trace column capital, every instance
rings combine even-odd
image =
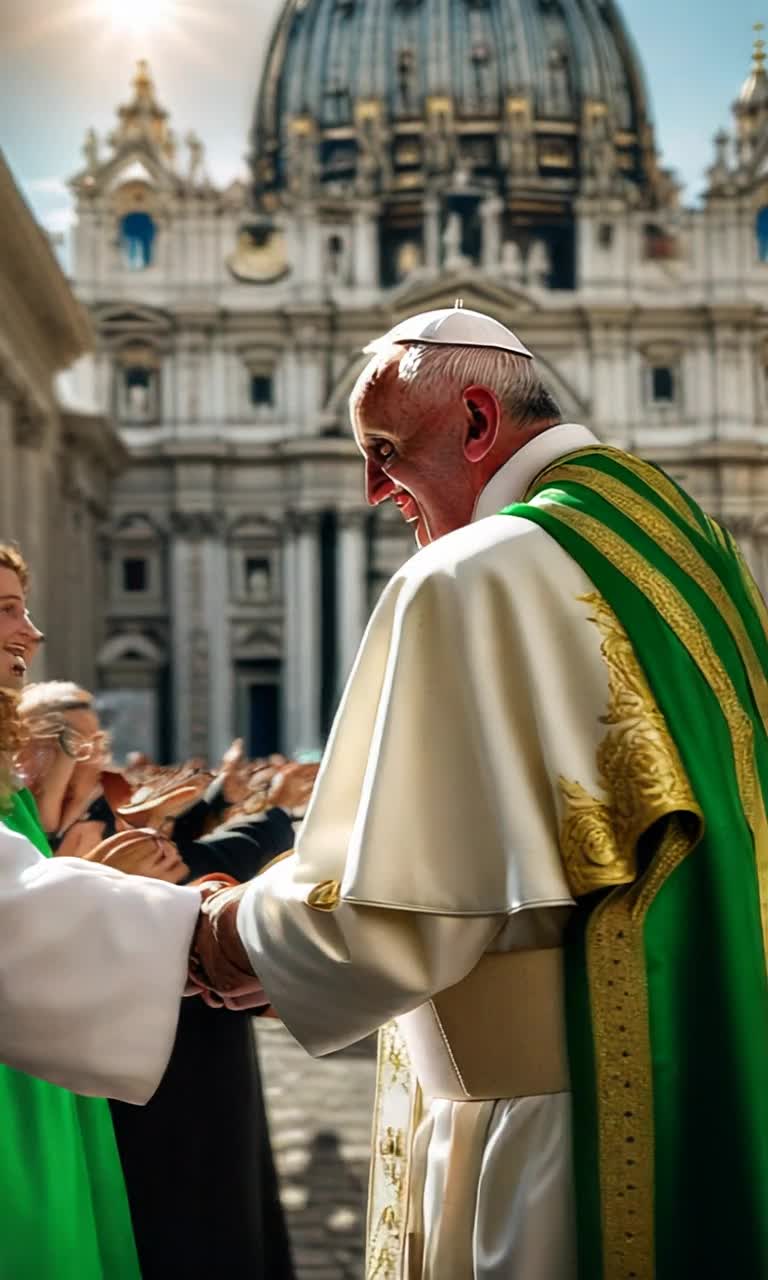
[[[224,513],[205,511],[188,511],[178,510],[172,512],[170,516],[170,524],[172,532],[176,537],[196,542],[211,538],[219,538],[224,535],[226,528],[226,518]]]
[[[354,530],[364,531],[369,519],[370,512],[370,508],[345,508],[336,511],[336,518],[339,529],[345,530],[349,529]]]
[[[296,536],[303,534],[319,534],[322,512],[315,510],[290,510],[285,513],[284,526],[289,535]]]

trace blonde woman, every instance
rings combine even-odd
[[[64,1085],[92,1094],[111,1093],[135,1102],[145,1102],[156,1086],[170,1054],[200,901],[199,892],[127,876],[71,858],[52,861],[32,795],[17,786],[13,756],[25,747],[17,709],[18,690],[40,637],[26,610],[27,569],[15,548],[0,547],[0,1062],[0,1120],[4,1136],[0,1158],[0,1274],[22,1280],[138,1280],[139,1270],[124,1185],[106,1103],[70,1093]]]

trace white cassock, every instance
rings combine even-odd
[[[158,1087],[174,1044],[180,1002],[186,982],[189,949],[201,905],[199,891],[138,877],[78,859],[43,857],[24,836],[0,824],[0,1063],[85,1095],[106,1096],[134,1103],[145,1103]]]
[[[562,933],[573,905],[562,864],[558,834],[564,807],[561,779],[574,779],[594,795],[601,793],[597,756],[610,696],[608,673],[588,596],[595,589],[578,565],[539,527],[524,519],[493,514],[522,496],[534,476],[558,458],[597,441],[584,427],[564,425],[545,431],[508,461],[480,496],[474,522],[419,552],[390,582],[370,622],[339,711],[295,854],[250,884],[237,923],[255,970],[290,1032],[314,1055],[340,1049],[396,1019],[383,1033],[369,1215],[368,1277],[432,1280],[570,1280],[576,1273],[568,1082],[562,1007]]]

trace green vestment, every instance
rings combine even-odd
[[[0,1276],[5,1280],[141,1280],[125,1188],[107,1101],[82,1096],[0,1065],[0,1202],[2,1217],[0,1248]],[[45,856],[51,856],[31,793],[24,791],[15,794],[10,812],[0,815],[1,823],[27,837]]]
[[[573,1090],[574,1146],[581,1280],[680,1280],[684,1277],[768,1278],[768,826],[765,821],[768,792],[768,643],[765,606],[733,539],[660,470],[616,450],[594,446],[561,459],[535,479],[524,501],[506,510],[538,524],[579,563],[597,590],[587,597],[604,636],[602,649],[610,670],[611,702],[598,762],[605,795],[591,798],[577,779],[561,779],[563,858],[578,908],[567,950],[568,1038]]]

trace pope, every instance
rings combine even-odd
[[[381,1029],[367,1274],[396,1280],[671,1280],[682,1275],[768,1276],[768,983],[765,978],[768,931],[768,643],[765,606],[732,537],[661,470],[599,442],[583,425],[565,423],[526,346],[491,318],[458,308],[409,319],[373,344],[350,403],[370,504],[393,501],[414,531],[420,550],[391,580],[374,612],[345,690],[295,852],[246,886],[212,891],[194,909],[191,975],[195,988],[231,1006],[268,1001],[310,1053],[325,1054]],[[76,985],[66,987],[68,1017],[128,1027],[139,1011],[109,937],[117,923],[96,913],[103,885],[93,869],[81,885],[82,937],[72,936],[62,972],[76,974],[78,945],[103,955],[86,1011]],[[162,1056],[163,1030],[194,907],[172,886],[157,886],[167,914],[153,960],[165,976],[152,994],[155,1020],[139,1034],[143,1058]],[[30,1045],[40,989],[6,947],[0,978]],[[78,1088],[77,1048],[58,1042],[34,1061]],[[90,1036],[89,1085],[103,1089],[119,1063]],[[136,922],[143,918],[139,900],[125,900]],[[125,1000],[106,1011],[110,986]]]
[[[765,606],[732,537],[662,471],[614,448],[606,448],[582,425],[565,423],[525,344],[493,319],[458,308],[411,318],[373,344],[350,404],[370,504],[394,501],[422,548],[390,582],[373,615],[344,695],[295,853],[249,885],[210,898],[197,979],[231,995],[247,991],[251,971],[290,1030],[313,1054],[336,1050],[382,1027],[369,1226],[368,1276],[432,1280],[666,1280],[685,1275],[768,1276],[768,824],[768,642]]]

